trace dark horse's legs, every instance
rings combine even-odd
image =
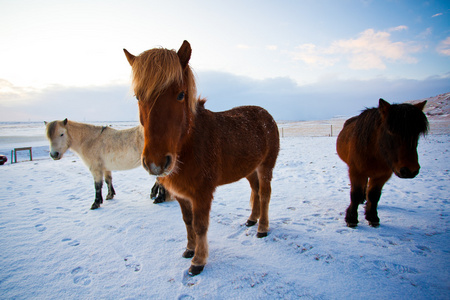
[[[345,220],[348,227],[356,227],[358,223],[358,206],[364,202],[366,186],[367,186],[367,177],[361,175],[354,172],[350,168],[349,175],[350,173],[351,189],[350,195],[351,201],[349,207],[347,208]]]
[[[165,202],[166,196],[166,190],[163,185],[156,181],[154,185],[151,190],[150,198],[153,199],[154,199],[154,204]]]
[[[95,200],[91,207],[91,209],[96,209],[100,207],[101,206],[99,205],[103,203],[102,192],[102,181],[98,182],[95,182],[95,189],[96,193]]]
[[[381,190],[384,185],[390,177],[390,175],[383,177],[374,179],[370,177],[368,188],[367,203],[365,209],[365,217],[371,227],[378,227],[380,224],[380,220],[377,213],[377,207],[381,194]]]
[[[107,200],[113,199],[115,194],[116,194],[114,189],[113,187],[112,180],[112,176],[111,171],[105,171],[105,181],[108,187],[108,193],[106,197],[106,201]]]

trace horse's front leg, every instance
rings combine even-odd
[[[198,198],[193,201],[193,226],[196,238],[196,242],[195,253],[193,258],[191,262],[191,266],[189,269],[189,275],[194,276],[200,274],[203,270],[206,263],[209,255],[208,248],[207,233],[209,225],[209,216],[211,207],[212,197],[212,193],[209,198],[203,199]]]
[[[93,175],[94,179],[95,193],[95,198],[94,202],[91,207],[91,209],[96,209],[100,207],[100,206],[103,202],[102,194],[103,176],[103,172],[101,171],[91,171]]]
[[[349,173],[350,175],[351,188],[350,197],[350,204],[346,211],[345,221],[348,227],[356,227],[358,223],[358,206],[364,202],[365,195],[365,191],[367,184],[367,180],[368,178],[362,175],[358,174],[354,172],[350,169]]]
[[[382,188],[389,178],[390,178],[391,174],[383,177],[372,179],[374,178],[370,178],[368,186],[367,197],[367,201],[365,209],[365,217],[371,227],[378,227],[380,224],[380,220],[377,213],[377,208],[378,204],[381,194]]]
[[[193,227],[193,214],[191,201],[177,197],[176,198],[180,206],[182,212],[183,220],[185,223],[186,228],[187,232],[187,240],[188,240],[187,244],[186,249],[182,256],[185,258],[191,258],[194,256],[196,243],[196,236]]]
[[[106,201],[107,200],[113,199],[115,194],[116,194],[114,188],[113,189],[112,179],[112,175],[111,171],[105,171],[105,181],[108,187],[108,193],[106,197]]]

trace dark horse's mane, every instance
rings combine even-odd
[[[389,133],[395,134],[401,138],[406,139],[417,138],[418,136],[427,134],[429,127],[428,121],[424,113],[419,109],[413,105],[409,104],[390,104],[389,112],[384,121],[383,121],[379,108],[367,108],[358,116],[353,117],[347,120],[344,126],[355,121],[355,133],[357,137],[358,146],[365,148],[370,145],[369,141],[375,130],[381,126]]]

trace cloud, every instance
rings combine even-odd
[[[129,86],[118,85],[114,86],[88,87],[74,87],[52,86],[41,90],[18,87],[11,85],[9,87],[12,92],[7,93],[3,93],[3,88],[5,81],[0,81],[0,119],[3,121],[51,121],[51,120],[67,118],[80,121],[106,121],[138,120],[138,110],[136,102],[132,97]]]
[[[267,45],[266,48],[268,50],[274,51],[278,49],[279,48],[275,45]]]
[[[313,65],[319,67],[327,67],[332,66],[340,59],[332,57],[327,57],[325,49],[320,49],[316,45],[312,44],[304,44],[297,47],[295,52],[293,54],[293,59],[302,61],[309,65]]]
[[[321,48],[313,44],[305,44],[298,46],[293,54],[294,60],[300,60],[310,65],[314,65],[320,67],[332,66],[336,63],[343,60],[348,62],[348,67],[355,70],[386,69],[386,62],[395,62],[416,63],[417,59],[409,55],[412,53],[418,52],[421,48],[413,43],[397,42],[392,41],[390,32],[404,30],[408,28],[403,25],[392,28],[387,31],[376,31],[372,29],[368,29],[360,33],[357,38],[333,41],[329,47]]]
[[[450,56],[450,37],[447,37],[446,39],[440,42],[436,49],[438,53],[445,55]]]
[[[432,18],[436,17],[441,16],[444,14],[442,13],[438,13],[433,15],[432,14]]]
[[[429,27],[427,28],[417,36],[420,39],[424,39],[428,37],[432,34],[433,30],[431,27]]]
[[[252,48],[248,45],[243,44],[239,44],[235,46],[239,49],[243,49],[246,50]]]
[[[198,72],[198,91],[207,98],[206,107],[213,111],[221,111],[242,105],[258,105],[265,108],[278,120],[313,120],[328,119],[338,115],[351,116],[357,114],[366,107],[377,106],[379,97],[391,102],[397,103],[409,100],[416,100],[449,92],[448,82],[450,78],[450,74],[440,77],[431,77],[424,80],[415,80],[405,79],[391,80],[384,78],[378,78],[370,80],[360,80],[354,79],[342,80],[335,77],[326,77],[313,84],[302,86],[297,85],[295,81],[287,77],[282,77],[258,80],[226,73],[209,71],[209,72]]]
[[[322,77],[317,83],[300,86],[290,77],[280,77],[258,80],[223,72],[207,71],[198,71],[198,92],[207,99],[206,108],[217,112],[243,105],[257,105],[265,108],[278,120],[325,120],[339,115],[348,116],[356,115],[366,107],[376,106],[380,97],[395,103],[435,96],[449,91],[448,83],[450,79],[450,73],[441,77],[433,77],[422,80],[399,79],[395,80],[380,78],[369,80],[348,79],[344,80],[332,76]],[[55,86],[39,91],[32,91],[18,88],[10,102],[5,106],[4,94],[0,94],[0,121],[48,121],[66,118],[84,122],[95,121],[138,121],[138,107],[130,92],[129,86],[118,85],[116,86],[90,87],[67,87]]]
[[[389,29],[388,31],[392,32],[406,30],[408,29],[408,27],[404,25],[399,25],[401,26],[394,27]]]

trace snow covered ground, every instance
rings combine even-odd
[[[271,230],[266,238],[256,239],[256,226],[248,229],[244,224],[250,213],[249,202],[250,188],[246,180],[218,188],[213,203],[208,237],[210,254],[208,264],[200,275],[193,277],[186,275],[191,261],[180,257],[186,245],[186,233],[178,203],[174,201],[156,205],[148,198],[154,179],[141,168],[112,173],[117,196],[97,210],[89,210],[94,198],[94,184],[90,173],[78,157],[70,153],[58,162],[48,158],[48,144],[36,141],[34,145],[34,160],[30,162],[24,156],[21,163],[0,165],[0,299],[296,299],[301,297],[310,299],[450,299],[450,184],[450,134],[432,135],[420,140],[418,152],[422,169],[416,179],[408,180],[393,177],[385,186],[379,207],[380,228],[370,228],[364,220],[364,207],[360,207],[360,226],[353,230],[345,226],[344,213],[349,203],[349,183],[346,166],[338,157],[335,150],[336,137],[286,137],[281,140],[281,150],[274,173],[272,198],[269,212]],[[18,145],[17,138],[0,142],[0,153],[9,155],[10,147]]]

